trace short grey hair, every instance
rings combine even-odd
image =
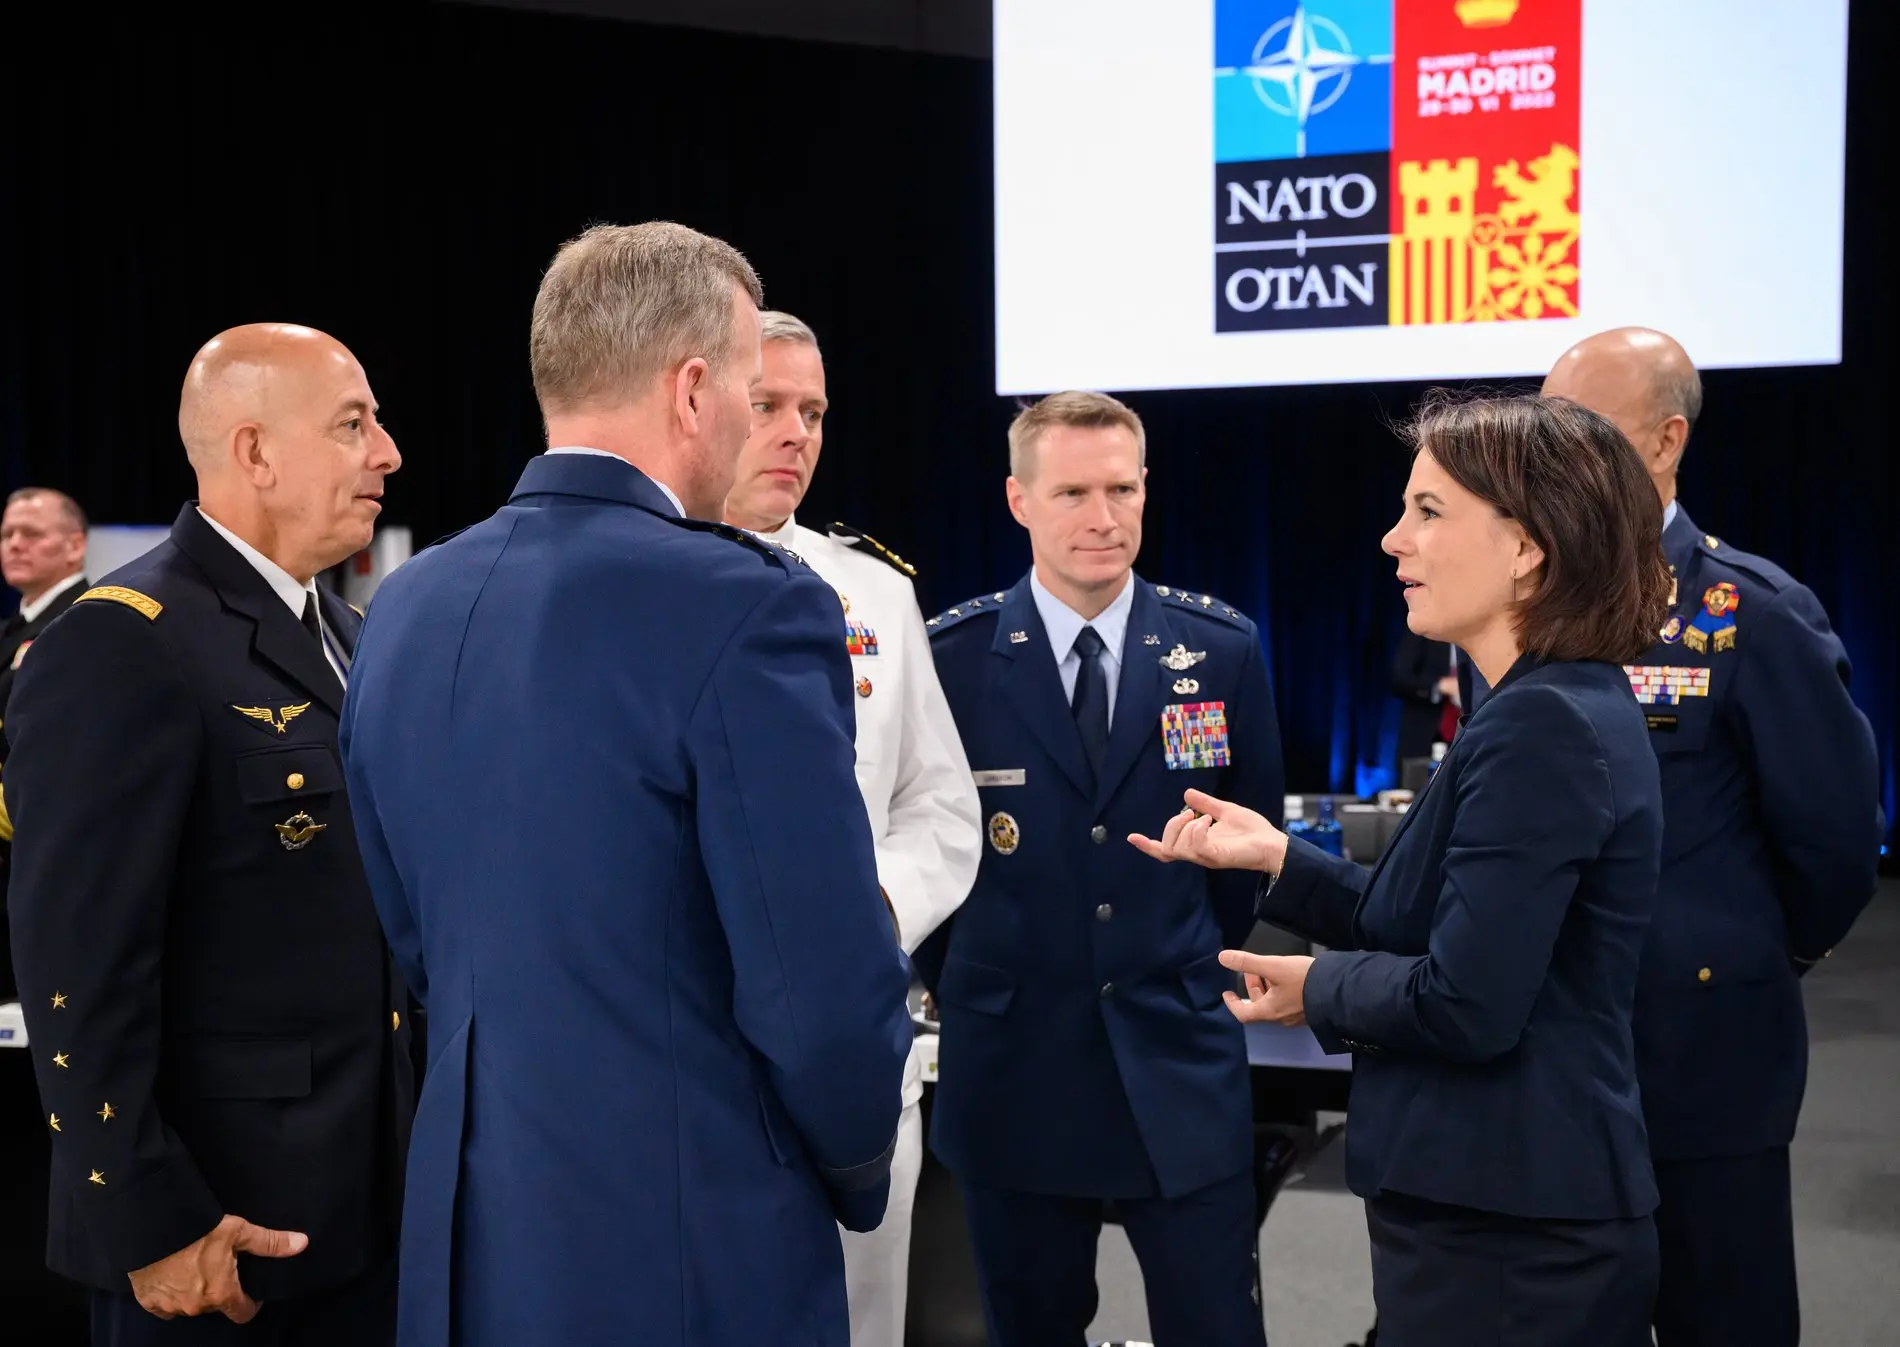
[[[1050,395],[1033,404],[1021,406],[1008,431],[1008,440],[1011,476],[1027,481],[1034,470],[1034,452],[1040,436],[1051,427],[1064,426],[1088,429],[1120,427],[1129,431],[1136,442],[1140,465],[1145,468],[1145,431],[1139,416],[1130,408],[1110,395],[1087,391],[1066,391]]]
[[[616,403],[633,396],[665,370],[697,356],[720,368],[733,354],[732,290],[737,285],[755,305],[763,303],[759,277],[744,256],[729,244],[673,222],[650,222],[631,226],[595,225],[561,247],[543,278],[533,308],[530,351],[534,388],[544,414],[594,402]]]
[[[53,488],[34,486],[18,488],[6,497],[5,505],[10,506],[18,502],[41,498],[51,500],[66,522],[69,532],[87,533],[89,524],[86,514],[75,499],[66,493]]]
[[[785,342],[807,345],[817,351],[818,342],[814,332],[805,322],[790,313],[777,310],[762,310],[760,314],[762,343]]]

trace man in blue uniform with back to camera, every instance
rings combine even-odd
[[[1217,952],[1241,945],[1253,925],[1254,885],[1242,876],[1183,872],[1132,853],[1120,840],[1155,816],[1175,811],[1185,787],[1230,790],[1278,821],[1284,788],[1278,721],[1254,624],[1218,598],[1145,582],[1131,570],[1140,546],[1146,475],[1144,429],[1132,410],[1104,394],[1066,391],[1026,408],[1010,427],[1009,509],[1030,535],[1034,569],[1007,591],[978,596],[931,620],[933,655],[981,795],[987,849],[967,903],[915,956],[942,1014],[941,1079],[932,1120],[932,1150],[962,1181],[990,1340],[997,1347],[1079,1347],[1097,1306],[1096,1251],[1106,1201],[1113,1200],[1141,1267],[1157,1347],[1262,1347],[1265,1332],[1255,1294],[1256,1200],[1251,1175],[1251,1100],[1244,1035],[1222,1002],[1230,983]]]
[[[1579,403],[1615,422],[1646,462],[1665,507],[1663,547],[1676,581],[1670,614],[1644,662],[1627,668],[1661,766],[1666,821],[1662,868],[1634,1015],[1639,1075],[1657,1182],[1661,1281],[1654,1321],[1659,1347],[1793,1347],[1800,1335],[1788,1158],[1806,1082],[1808,1040],[1799,979],[1843,938],[1875,890],[1881,819],[1876,751],[1870,725],[1850,699],[1848,658],[1816,597],[1779,567],[1700,530],[1676,499],[1677,470],[1703,399],[1698,373],[1685,351],[1665,334],[1621,328],[1586,339],[1560,357],[1542,392]]]
[[[847,1299],[837,1226],[867,1231],[883,1219],[911,1034],[905,968],[879,888],[872,838],[854,774],[852,677],[837,594],[792,554],[715,520],[732,483],[761,363],[758,277],[731,246],[675,224],[592,228],[557,253],[534,304],[530,362],[552,449],[528,463],[510,502],[490,519],[417,556],[382,585],[354,663],[342,741],[371,889],[393,949],[430,1014],[430,1060],[408,1169],[398,1318],[404,1347],[550,1347],[637,1340],[658,1347],[848,1347]]]

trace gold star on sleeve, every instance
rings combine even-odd
[[[56,1066],[62,1069],[68,1069],[69,1065],[68,1054],[62,1052],[54,1055],[52,1060]]]
[[[56,1114],[49,1114],[49,1125],[51,1129],[57,1132],[62,1130],[59,1119]]]
[[[105,1179],[102,1173],[96,1169],[90,1171],[89,1180],[92,1183],[101,1186],[105,1186]]]
[[[52,998],[52,1008],[56,1010],[65,1008],[67,1003],[67,998],[61,993],[55,992]]]
[[[110,1103],[106,1102],[103,1107],[99,1112],[102,1121],[109,1121],[116,1116],[116,1112]]]

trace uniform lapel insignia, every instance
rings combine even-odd
[[[1160,644],[1160,638],[1156,635],[1150,634],[1143,637],[1143,644],[1149,646],[1156,646]]]
[[[1160,661],[1163,666],[1174,671],[1184,671],[1205,660],[1206,652],[1188,652],[1183,644],[1176,644],[1167,655],[1161,657]]]
[[[274,825],[280,842],[286,851],[299,851],[311,844],[315,837],[327,828],[326,824],[319,823],[306,813],[300,811],[285,822]]]
[[[274,709],[269,707],[231,705],[231,709],[264,728],[272,730],[278,735],[286,734],[290,723],[310,709],[312,703],[305,702]]]
[[[1021,644],[1028,642],[1028,636],[1026,631],[1014,631],[1009,634],[1009,639],[1012,644]]]

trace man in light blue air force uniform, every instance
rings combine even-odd
[[[715,522],[750,422],[749,387],[761,374],[757,276],[736,250],[673,224],[594,228],[561,249],[536,300],[530,354],[552,450],[530,462],[506,508],[399,569],[380,590],[355,658],[341,735],[365,865],[392,948],[430,1015],[430,1060],[406,1177],[399,1316],[403,1347],[550,1347],[629,1341],[683,1347],[761,1343],[848,1347],[847,1307],[838,1229],[870,1230],[883,1218],[910,1037],[906,971],[879,888],[872,839],[853,773],[852,677],[837,594],[790,553]]]
[[[1009,506],[1031,535],[1034,569],[1010,590],[968,600],[931,621],[934,658],[981,795],[987,849],[967,903],[915,957],[941,1009],[940,1087],[932,1122],[932,1149],[962,1181],[991,1341],[999,1347],[1079,1347],[1096,1307],[1095,1254],[1106,1199],[1113,1199],[1143,1270],[1152,1329],[1159,1347],[1260,1347],[1265,1338],[1254,1293],[1255,1195],[1251,1176],[1251,1099],[1243,1034],[1221,999],[1230,982],[1216,953],[1242,943],[1253,925],[1253,883],[1236,873],[1189,873],[1145,859],[1123,841],[1147,820],[1179,810],[1186,787],[1238,792],[1255,811],[1281,818],[1284,781],[1276,712],[1254,624],[1215,597],[1147,583],[1133,573],[1145,496],[1145,435],[1134,412],[1100,393],[1059,393],[1022,412],[1010,430]]]

